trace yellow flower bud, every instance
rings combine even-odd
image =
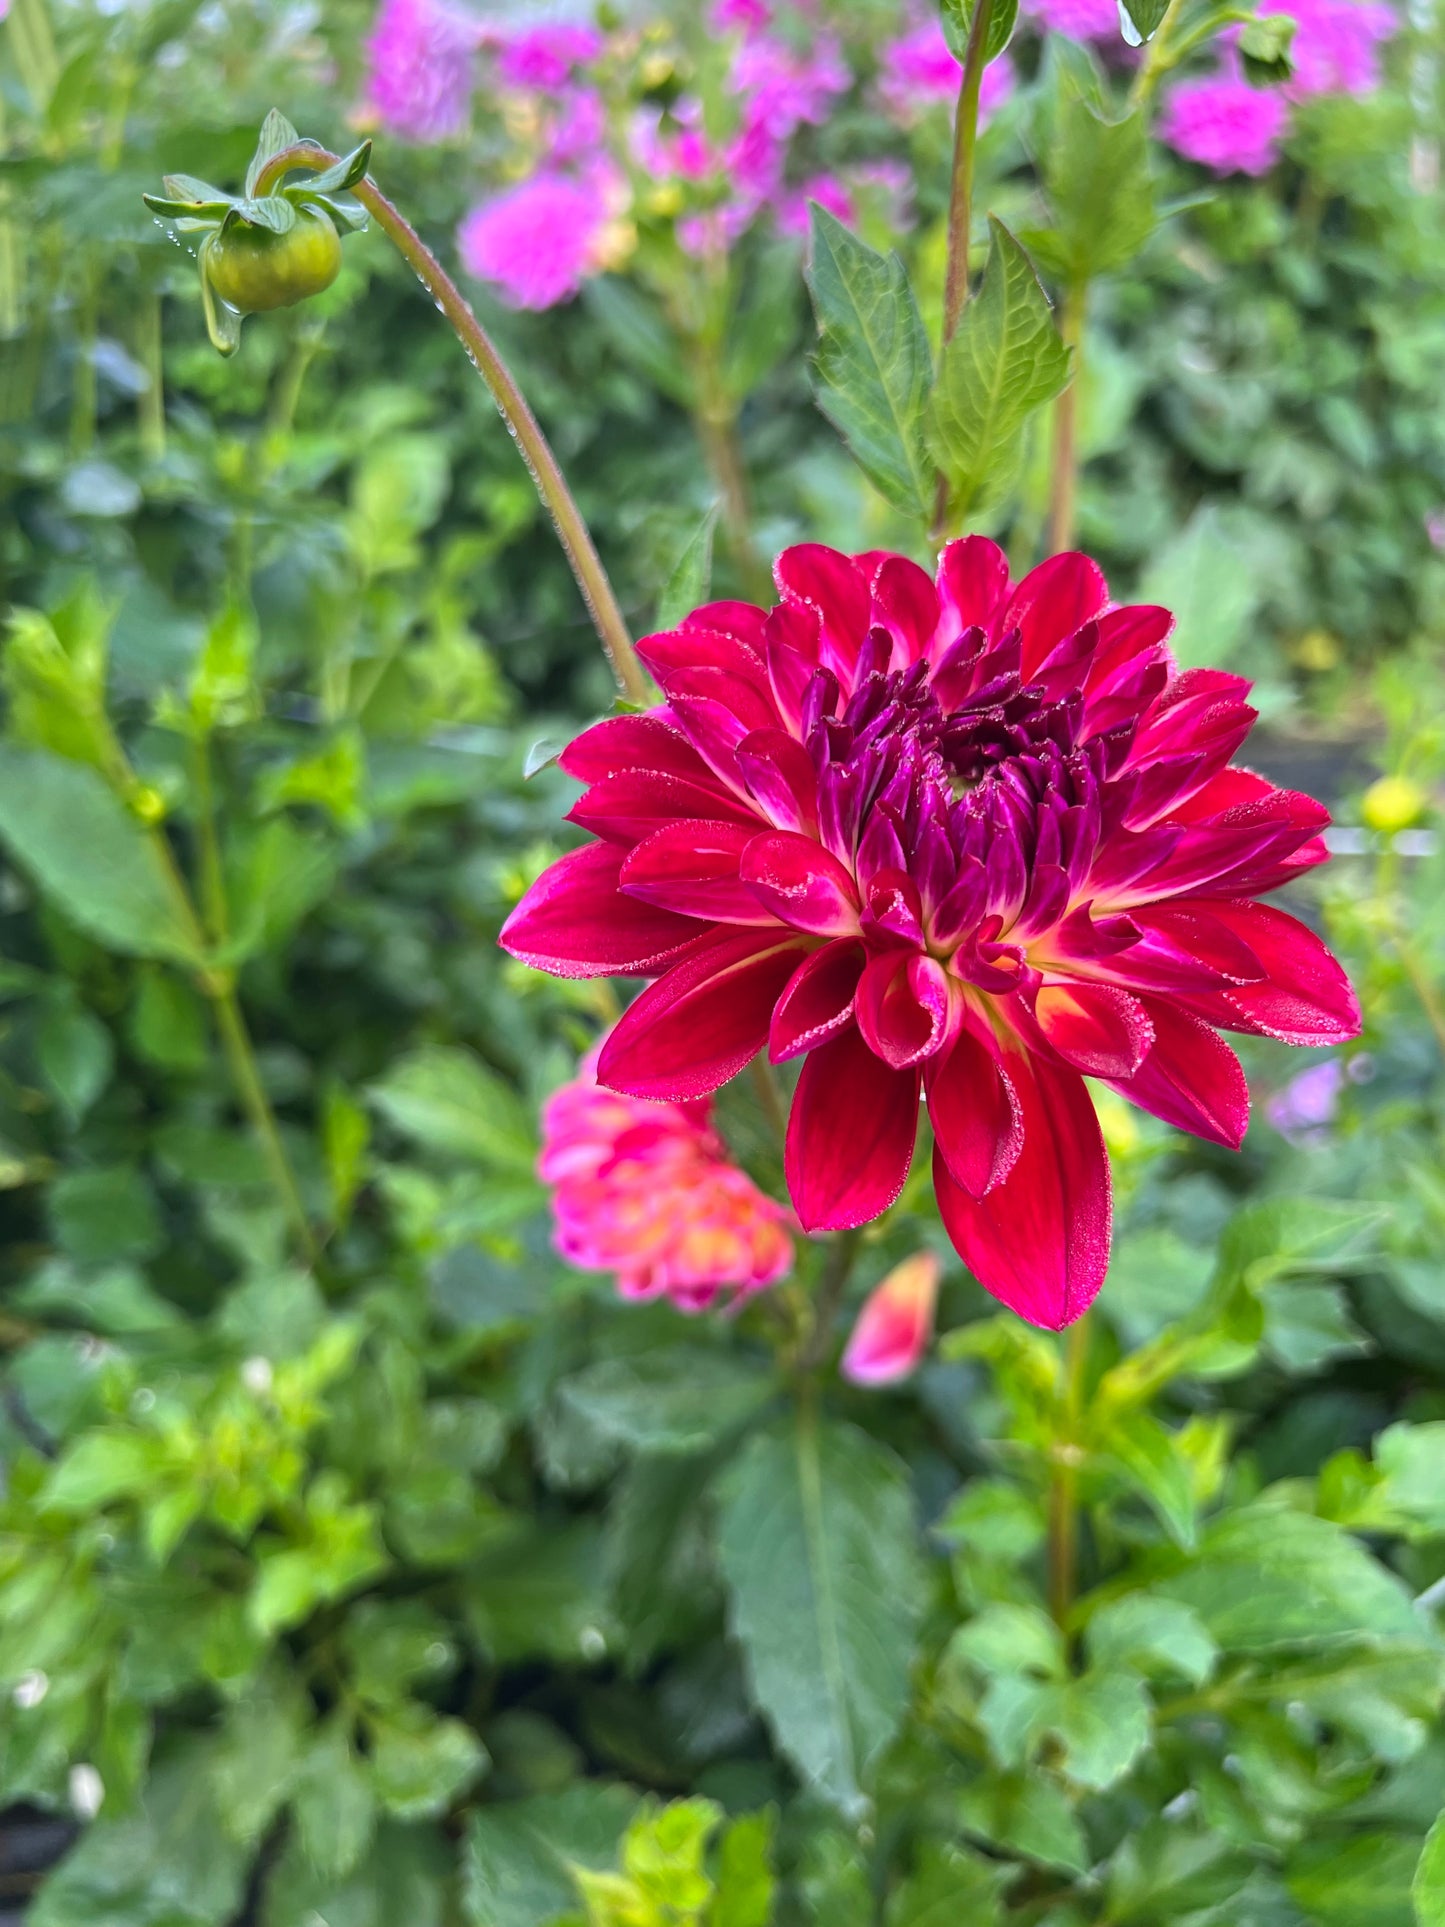
[[[1369,829],[1384,834],[1391,834],[1410,827],[1417,822],[1429,806],[1430,798],[1422,788],[1407,778],[1399,776],[1386,776],[1379,779],[1368,788],[1362,800],[1362,820]]]

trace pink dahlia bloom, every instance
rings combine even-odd
[[[1356,1034],[1359,1006],[1339,965],[1306,926],[1257,899],[1324,858],[1322,806],[1229,763],[1254,721],[1243,678],[1204,669],[1177,670],[1165,643],[1173,619],[1159,607],[1112,608],[1100,569],[1082,554],[1059,555],[1013,586],[999,547],[973,536],[944,549],[936,581],[903,557],[796,546],[777,561],[778,606],[714,603],[638,647],[667,700],[650,714],[611,717],[581,734],[559,760],[587,788],[569,818],[596,838],[546,871],[507,922],[500,941],[517,958],[558,975],[653,977],[610,1035],[598,1061],[601,1081],[633,1096],[688,1102],[715,1090],[765,1047],[774,1061],[805,1058],[788,1122],[785,1175],[802,1226],[812,1232],[865,1224],[898,1199],[913,1156],[921,1092],[933,1126],[935,1187],[946,1230],[981,1284],[1034,1323],[1057,1328],[1080,1316],[1099,1288],[1108,1262],[1111,1214],[1108,1162],[1084,1075],[1099,1079],[1167,1122],[1235,1148],[1249,1121],[1245,1077],[1219,1029],[1324,1045]]]
[[[473,58],[481,39],[476,23],[441,0],[385,0],[367,44],[369,101],[387,128],[419,144],[453,138],[465,128],[473,79]]]
[[[606,234],[613,216],[606,180],[600,171],[578,178],[543,171],[479,205],[466,216],[458,231],[458,248],[464,266],[470,275],[496,285],[504,300],[517,309],[547,309],[573,297],[589,276],[600,269]]]
[[[726,1146],[708,1123],[708,1102],[671,1103],[641,1100],[598,1087],[594,1053],[581,1065],[578,1078],[555,1092],[543,1106],[539,1176],[552,1187],[557,1249],[580,1268],[614,1272],[622,1295],[642,1299],[666,1296],[686,1312],[705,1310],[726,1289],[745,1295],[771,1285],[790,1271],[794,1257],[787,1213],[728,1160]]]
[[[897,1382],[913,1373],[927,1350],[932,1335],[940,1269],[938,1257],[930,1252],[920,1252],[903,1261],[868,1295],[847,1344],[841,1363],[842,1374],[857,1384],[873,1385]]]
[[[1288,118],[1288,105],[1277,91],[1256,89],[1236,74],[1221,73],[1213,77],[1181,85],[1171,91],[1159,121],[1158,136],[1179,153],[1221,175],[1237,172],[1261,176],[1274,165]]]

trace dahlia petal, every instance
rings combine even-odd
[[[580,733],[556,759],[566,774],[583,783],[593,783],[623,771],[646,770],[669,774],[691,781],[711,784],[712,776],[682,732],[658,713],[648,714],[624,714],[607,717]]]
[[[761,655],[768,612],[754,604],[733,600],[721,599],[700,606],[685,619],[683,628],[699,627],[735,638]]]
[[[882,869],[869,880],[863,924],[874,935],[886,941],[894,940],[911,948],[923,947],[922,905],[920,894],[913,878],[904,871]]]
[[[775,580],[784,599],[816,611],[820,621],[820,661],[851,683],[851,674],[871,622],[871,597],[864,576],[849,556],[822,544],[801,544],[784,551],[775,562]]]
[[[1236,1055],[1203,1020],[1163,1000],[1151,999],[1144,1002],[1153,1030],[1153,1045],[1139,1067],[1127,1077],[1108,1077],[1111,1088],[1169,1124],[1232,1150],[1238,1149],[1248,1127],[1250,1102],[1246,1078]]]
[[[1037,992],[1033,1014],[1042,1034],[1056,1053],[1075,1070],[1102,1078],[1128,1078],[1142,1065],[1154,1040],[1153,1026],[1143,1004],[1129,993],[1106,984],[1076,982],[1046,984]]]
[[[1023,1115],[1011,1081],[994,1052],[968,1028],[959,1032],[948,1051],[931,1062],[926,1075],[928,1112],[938,1151],[955,1183],[974,1199],[981,1198],[1006,1177],[1018,1157],[1023,1141]]]
[[[836,857],[810,838],[782,831],[755,835],[743,858],[741,872],[744,884],[752,891],[758,903],[780,921],[811,935],[840,936],[856,934],[859,926],[857,893],[850,872]]]
[[[938,656],[967,629],[976,626],[987,631],[1007,593],[1009,578],[1008,561],[1002,549],[988,538],[974,535],[947,543],[939,556],[938,587],[943,619],[935,652]]]
[[[740,1072],[766,1043],[772,1009],[802,955],[800,941],[781,932],[730,931],[701,935],[659,980],[648,987],[628,1008],[605,1042],[598,1063],[598,1080],[631,1096],[679,1101],[705,1096]]]
[[[894,1069],[917,1065],[938,1052],[947,1037],[952,1003],[948,977],[937,960],[922,954],[897,951],[873,958],[865,970],[857,991],[856,1011],[858,1026],[871,1049]]]
[[[1098,1292],[1108,1265],[1111,1230],[1111,1194],[1108,1162],[1093,1103],[1079,1074],[1012,1052],[1007,1067],[1024,1115],[1023,1143],[1011,1171],[979,1201],[955,1182],[940,1149],[935,1152],[934,1175],[941,1215],[952,1242],[983,1288],[1029,1322],[1050,1329],[1061,1329],[1081,1316]]]
[[[849,1338],[839,1367],[843,1376],[855,1384],[868,1385],[891,1383],[906,1377],[915,1369],[927,1349],[931,1337],[941,1267],[937,1254],[922,1250],[898,1264],[867,1297]]]
[[[739,769],[748,789],[763,814],[780,829],[814,835],[818,826],[817,778],[812,761],[802,743],[782,729],[771,728],[752,732],[741,740],[735,752]]]
[[[768,1046],[771,1062],[779,1063],[821,1044],[852,1021],[856,991],[866,960],[865,946],[856,938],[836,939],[804,958],[779,997],[772,1016]]]
[[[793,1100],[786,1141],[785,1166],[788,1188],[800,1221],[807,1232],[855,1228],[881,1215],[896,1201],[906,1180],[917,1133],[920,1072],[890,1068],[875,1055],[853,1025],[808,1055]]]
[[[736,681],[761,692],[767,690],[767,674],[762,655],[735,637],[689,623],[680,629],[645,637],[636,644],[637,653],[661,688],[670,695],[675,684],[685,689],[687,685],[680,680],[690,671],[708,669],[723,672]]]
[[[902,556],[886,555],[870,576],[876,616],[889,630],[895,645],[895,664],[903,668],[926,657],[937,633],[940,611],[939,596],[933,580],[917,564]]]
[[[768,614],[764,647],[770,685],[779,713],[788,727],[795,730],[800,726],[805,696],[819,663],[821,622],[817,612],[795,604],[781,603]]]
[[[624,852],[614,844],[598,843],[570,853],[558,860],[534,883],[504,924],[498,942],[513,956],[532,967],[562,978],[653,975],[700,935],[696,920],[627,898],[618,887]]]
[[[739,878],[742,855],[755,834],[754,828],[731,822],[687,820],[665,825],[628,853],[620,873],[620,886],[628,896],[694,918],[738,925],[768,925],[776,922]]]
[[[755,813],[738,797],[730,794],[705,769],[698,780],[641,768],[619,771],[594,782],[567,814],[566,820],[612,842],[631,843],[646,837],[676,819],[727,820],[756,823]]]
[[[1261,982],[1227,987],[1188,999],[1191,1008],[1220,1027],[1270,1036],[1288,1043],[1309,1046],[1330,1044],[1354,1038],[1362,1025],[1357,997],[1341,966],[1318,936],[1298,920],[1271,906],[1246,900],[1223,900],[1210,904],[1214,915],[1250,946],[1265,972]]]
[[[1108,601],[1108,586],[1096,563],[1079,552],[1066,552],[1046,560],[1022,579],[997,624],[999,632],[1016,627],[1020,630],[1022,671],[1025,681],[1033,681],[1035,673],[1048,654],[1062,641],[1103,610]]]

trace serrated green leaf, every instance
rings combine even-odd
[[[674,628],[690,613],[707,600],[712,568],[713,538],[719,510],[716,504],[708,511],[679,554],[659,597],[656,618],[657,628],[663,632]]]
[[[256,186],[267,163],[273,156],[296,144],[300,138],[295,127],[274,107],[267,115],[259,134],[257,146],[246,171],[244,191],[247,198],[254,196]]]
[[[1433,1823],[1424,1843],[1412,1879],[1411,1898],[1418,1927],[1445,1927],[1445,1813]]]
[[[368,139],[303,185],[307,192],[321,194],[346,191],[358,183],[366,174],[372,150],[372,141]]]
[[[1181,1677],[1196,1687],[1209,1677],[1218,1656],[1218,1646],[1197,1614],[1181,1602],[1138,1592],[1105,1604],[1088,1622],[1086,1637],[1091,1661],[1101,1668],[1127,1667],[1145,1674]]]
[[[808,280],[820,332],[814,372],[817,401],[867,475],[890,502],[904,512],[927,518],[933,511],[934,474],[925,444],[923,418],[933,368],[928,342],[903,262],[896,254],[885,257],[865,245],[838,220],[815,204],[811,209],[812,237]]]
[[[1040,261],[1067,285],[1076,286],[1125,266],[1145,243],[1157,223],[1145,116],[1141,109],[1114,121],[1064,80],[1050,123],[1050,139],[1042,159],[1046,199],[1052,216],[1052,229],[1030,240]]]
[[[278,235],[288,233],[295,226],[297,215],[295,204],[283,194],[273,194],[259,199],[245,198],[236,203],[235,211],[244,220],[254,226],[262,227]]]
[[[966,307],[955,335],[944,350],[927,413],[928,442],[947,480],[954,514],[966,513],[1004,493],[1015,471],[1021,430],[1032,412],[1060,392],[1069,378],[1070,355],[1054,328],[1051,308],[1025,251],[1001,222],[990,216],[992,240],[982,289]]]
[[[66,918],[97,940],[122,954],[200,963],[200,937],[187,919],[154,840],[93,769],[43,752],[0,744],[0,834],[13,855]]]
[[[460,1047],[427,1046],[399,1060],[366,1094],[391,1124],[428,1148],[447,1156],[474,1159],[493,1167],[530,1176],[536,1155],[536,1142],[531,1120],[513,1089],[470,1052]]]
[[[980,1856],[951,1847],[932,1845],[925,1848],[914,1871],[890,1896],[884,1918],[886,1927],[963,1927],[993,1927],[1003,1919],[1000,1894],[1010,1877],[1009,1870]]]
[[[752,1695],[782,1749],[820,1793],[848,1814],[863,1813],[871,1766],[895,1731],[907,1704],[908,1673],[924,1588],[904,1467],[885,1448],[851,1427],[823,1421],[805,1407],[793,1420],[754,1436],[718,1483],[720,1555],[731,1598],[731,1624],[745,1655]]]

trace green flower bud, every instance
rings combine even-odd
[[[285,234],[239,221],[217,231],[203,246],[203,270],[217,296],[240,314],[265,312],[290,305],[324,291],[335,281],[341,265],[341,240],[327,212],[304,205],[297,208],[295,222]]]

